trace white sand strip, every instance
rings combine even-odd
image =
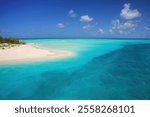
[[[8,62],[20,61],[24,60],[22,61],[34,60],[39,59],[37,60],[44,59],[50,59],[63,58],[73,56],[73,53],[69,51],[64,51],[52,49],[42,49],[38,47],[35,47],[31,45],[26,44],[28,45],[23,45],[12,47],[8,49],[3,49],[5,50],[0,49],[0,62],[5,62],[9,61]]]

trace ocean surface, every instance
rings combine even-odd
[[[26,39],[25,41],[30,44],[35,43],[40,46],[44,48],[52,48],[71,51],[75,53],[75,56],[67,58],[53,60],[24,62],[11,63],[4,64],[0,63],[0,99],[5,100],[10,100],[8,99],[16,100],[20,99],[27,100],[27,99],[34,100],[95,100],[142,100],[150,99],[150,40],[146,39],[145,40],[141,39],[130,39],[126,40],[120,39]]]

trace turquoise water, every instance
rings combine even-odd
[[[35,43],[40,46],[44,48],[53,48],[71,51],[75,53],[75,56],[69,58],[53,60],[39,61],[8,64],[0,64],[0,99],[57,99],[77,99],[75,100],[84,99],[88,99],[93,100],[102,99],[106,100],[111,99],[141,99],[150,99],[150,40],[126,40],[104,39],[33,39],[24,40],[28,43]]]

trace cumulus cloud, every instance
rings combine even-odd
[[[137,25],[135,24],[131,21],[128,21],[122,24],[120,24],[120,29],[131,29],[135,27]]]
[[[103,34],[105,33],[103,29],[101,28],[99,28],[98,33]]]
[[[123,34],[128,34],[132,32],[133,31],[135,31],[135,29],[138,25],[139,20],[133,20],[136,18],[141,17],[141,13],[136,9],[131,9],[131,5],[130,3],[126,3],[125,5],[124,3],[124,7],[121,11],[120,16],[124,19],[126,20],[119,19],[113,20],[112,21],[112,25],[109,30],[109,33],[114,34],[114,33]]]
[[[118,18],[117,20],[113,20],[112,23],[112,29],[125,29],[123,30],[127,29],[131,29],[136,27],[138,25],[136,24],[132,21],[120,22],[120,20]]]
[[[61,29],[66,27],[65,26],[63,23],[58,23],[56,26],[56,27]]]
[[[124,3],[124,7],[121,11],[120,16],[125,19],[127,20],[132,19],[139,17],[141,17],[141,13],[136,9],[131,9],[130,6],[131,8],[131,4],[130,3],[126,3],[125,5]]]
[[[69,16],[72,17],[76,17],[77,15],[74,10],[70,10],[68,13]]]
[[[94,19],[93,18],[88,16],[89,15],[83,15],[85,16],[81,16],[80,19],[81,22],[90,22]]]
[[[117,33],[122,34],[128,34],[132,32],[133,31],[135,31],[136,26],[137,28],[137,23],[133,21],[129,20],[130,21],[120,21],[118,18],[117,20],[113,20],[112,23],[112,25],[109,31],[111,34]]]
[[[88,30],[95,27],[94,25],[86,24],[88,25],[85,25],[81,28]]]

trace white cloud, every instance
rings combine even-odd
[[[136,24],[132,21],[120,22],[120,20],[118,18],[117,20],[113,20],[112,23],[113,27],[112,25],[112,29],[125,29],[123,30],[128,29],[132,29],[136,27],[138,25]]]
[[[101,28],[99,28],[98,33],[103,34],[105,33],[103,29]]]
[[[130,3],[126,3],[125,5],[124,3],[124,7],[121,11],[120,16],[125,19],[127,20],[136,18],[141,16],[141,13],[136,9],[131,9],[130,6],[131,8],[131,4]]]
[[[114,33],[113,29],[109,29],[109,33],[112,33],[110,34]]]
[[[131,29],[135,27],[137,25],[135,24],[131,21],[127,21],[127,22],[120,24],[120,29]]]
[[[112,29],[119,29],[120,25],[120,20],[118,19],[114,20],[112,20]]]
[[[58,23],[56,26],[56,27],[61,29],[66,27],[65,26],[63,23]]]
[[[85,16],[81,16],[80,19],[81,22],[90,22],[94,19],[93,18],[88,16],[89,15],[83,15]]]
[[[77,15],[74,10],[70,10],[68,14],[69,14],[70,17],[76,17]]]
[[[95,27],[94,25],[86,24],[88,25],[85,25],[81,28],[88,30]]]
[[[136,28],[139,21],[140,20],[132,20],[135,18],[141,17],[141,13],[136,9],[131,9],[131,4],[129,3],[125,4],[124,3],[124,7],[121,11],[120,16],[124,19],[126,20],[116,19],[117,20],[112,20],[112,25],[109,30],[109,33],[114,34],[114,33],[123,34],[128,34],[132,32],[133,31],[135,31],[135,27]]]
[[[133,21],[129,20],[130,21],[120,21],[118,18],[117,20],[113,20],[112,22],[112,26],[109,30],[110,33],[112,34],[116,33],[123,34],[128,34],[132,32],[133,31],[135,31],[136,26],[137,28],[137,23]]]

